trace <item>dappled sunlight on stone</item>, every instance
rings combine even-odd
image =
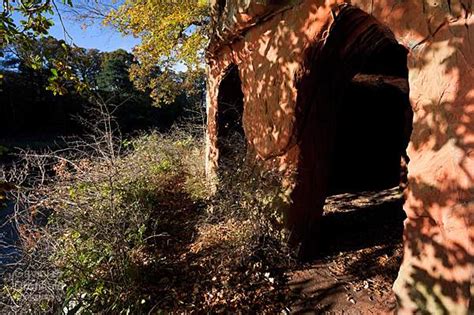
[[[472,207],[473,164],[474,53],[472,46],[474,20],[470,1],[431,1],[359,0],[351,1],[351,6],[337,6],[345,1],[326,1],[305,0],[293,2],[246,2],[228,1],[228,11],[222,16],[213,16],[217,25],[225,24],[227,28],[217,27],[208,50],[209,80],[208,124],[209,171],[218,168],[216,138],[217,91],[225,69],[232,63],[238,65],[244,97],[243,128],[255,158],[284,175],[283,186],[292,190],[292,204],[287,212],[287,223],[297,244],[302,241],[308,245],[319,237],[312,232],[321,218],[326,197],[335,186],[335,193],[372,188],[386,188],[397,180],[397,169],[400,155],[408,165],[408,184],[405,207],[404,260],[394,287],[400,311],[410,313],[420,310],[451,313],[466,313],[469,305],[474,252],[472,245],[474,238]],[[359,127],[350,124],[363,109],[351,109],[350,104],[374,103],[366,113],[372,115]],[[348,86],[357,87],[371,80],[378,91],[350,94]],[[337,123],[342,123],[338,111],[345,109],[348,116],[343,124],[349,128],[337,138]],[[385,151],[390,162],[386,164],[376,155]],[[399,104],[399,112],[387,110],[390,103]],[[363,136],[355,136],[365,128],[372,131]],[[364,66],[371,61],[373,67],[363,72]],[[398,89],[397,96],[390,91]]]

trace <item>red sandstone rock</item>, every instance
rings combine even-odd
[[[474,164],[473,160],[474,130],[474,20],[471,1],[406,0],[354,0],[351,5],[360,8],[335,24],[341,12],[334,1],[306,0],[296,4],[282,1],[278,3],[228,0],[221,17],[214,16],[215,32],[208,50],[208,169],[211,175],[218,166],[217,128],[218,96],[219,85],[229,64],[238,65],[244,97],[243,125],[248,142],[257,158],[278,166],[279,170],[287,176],[284,186],[290,189],[293,202],[288,212],[288,227],[293,229],[298,240],[304,240],[320,216],[329,185],[330,153],[337,137],[334,125],[339,119],[334,109],[343,91],[337,85],[350,80],[352,66],[360,59],[353,50],[361,45],[354,41],[364,36],[378,43],[364,48],[362,55],[377,55],[377,50],[391,44],[389,31],[382,37],[384,27],[390,28],[394,39],[408,50],[409,98],[413,112],[413,129],[408,147],[409,165],[409,182],[406,194],[405,250],[403,263],[394,289],[399,298],[399,312],[411,313],[422,308],[434,313],[466,314],[470,305],[472,312],[474,216],[473,196]],[[385,61],[388,73],[401,52],[397,52]],[[335,39],[330,37],[336,28],[340,28]],[[327,54],[331,41],[332,51]]]

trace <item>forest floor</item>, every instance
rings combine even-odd
[[[400,267],[402,256],[402,240],[404,213],[402,207],[403,199],[398,187],[384,191],[355,194],[345,194],[328,197],[325,207],[322,225],[323,245],[318,258],[293,270],[288,273],[288,283],[291,289],[298,297],[291,307],[291,312],[302,312],[313,311],[317,313],[332,312],[350,314],[376,314],[393,312],[396,305],[396,299],[391,289]]]
[[[324,237],[318,256],[306,263],[296,262],[282,267],[272,263],[272,257],[255,257],[251,260],[235,261],[235,256],[227,257],[229,242],[233,242],[232,231],[238,229],[233,222],[199,228],[199,205],[183,202],[186,198],[176,196],[175,203],[161,208],[160,220],[167,232],[162,240],[164,249],[168,248],[162,254],[169,263],[167,268],[160,268],[159,274],[150,274],[152,278],[161,278],[160,285],[153,288],[162,291],[163,301],[157,301],[157,308],[190,311],[200,309],[223,311],[231,309],[245,311],[296,313],[376,314],[393,312],[397,302],[391,288],[398,272],[402,256],[402,238],[404,214],[402,207],[402,195],[397,187],[383,191],[330,196],[325,206],[321,233]]]

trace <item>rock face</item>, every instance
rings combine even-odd
[[[399,298],[400,313],[411,313],[418,310],[440,313],[464,314],[473,309],[474,227],[473,181],[474,177],[474,20],[471,0],[405,0],[353,0],[350,5],[334,0],[273,1],[219,0],[213,4],[213,32],[207,53],[208,71],[208,129],[207,166],[210,175],[215,174],[219,161],[219,129],[226,123],[220,110],[225,107],[218,99],[227,99],[220,92],[243,96],[242,126],[247,140],[247,147],[255,157],[284,175],[283,187],[291,192],[291,205],[287,212],[287,225],[293,232],[293,242],[303,242],[303,249],[310,250],[326,196],[333,191],[390,186],[396,181],[400,156],[408,155],[409,159],[405,209],[404,258],[394,290]],[[238,72],[241,84],[232,92],[232,85],[219,89],[230,69]]]

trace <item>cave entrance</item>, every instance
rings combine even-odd
[[[312,108],[308,110],[314,123],[313,135],[313,149],[317,158],[313,174],[324,178],[315,189],[325,201],[322,216],[316,226],[318,232],[312,236],[317,248],[316,256],[333,257],[342,253],[349,258],[346,266],[341,266],[348,277],[358,280],[379,279],[389,292],[396,277],[401,261],[404,212],[402,191],[399,187],[403,174],[403,164],[407,163],[406,148],[410,137],[412,125],[412,113],[409,97],[407,58],[407,49],[397,42],[392,32],[370,15],[355,7],[347,5],[340,8],[325,43],[314,59],[311,70],[315,73],[312,81],[317,87],[313,100]],[[378,263],[383,261],[390,261],[384,265]]]
[[[240,79],[238,67],[234,64],[228,67],[220,84],[218,92],[217,131],[217,147],[219,151],[218,163],[221,174],[227,170],[235,169],[236,165],[240,165],[244,160],[246,153],[246,142],[245,135],[242,123],[242,118],[244,107],[243,100],[244,96],[242,90],[242,84]]]
[[[405,185],[406,165],[408,161],[406,150],[410,135],[411,117],[411,108],[408,95],[408,80],[406,70],[406,54],[400,54],[397,58],[404,67],[397,69],[398,73],[383,68],[382,59],[390,57],[389,50],[381,52],[380,58],[369,60],[350,80],[347,84],[336,114],[335,136],[330,157],[327,195],[323,215],[324,229],[323,234],[331,237],[332,251],[355,250],[373,246],[401,247],[405,214],[402,207],[404,200],[401,187]],[[393,277],[399,270],[394,269]],[[396,254],[402,254],[400,249]]]
[[[407,65],[407,50],[389,37],[386,44],[382,48],[362,57],[361,60],[353,59],[354,66],[346,65],[353,70],[342,85],[341,98],[337,104],[335,115],[335,137],[331,153],[329,178],[328,195],[351,192],[372,191],[391,188],[400,185],[402,166],[407,163],[406,149],[411,132],[412,120],[412,113],[409,98],[408,72]],[[369,47],[376,45],[378,38],[368,38],[358,44]]]

